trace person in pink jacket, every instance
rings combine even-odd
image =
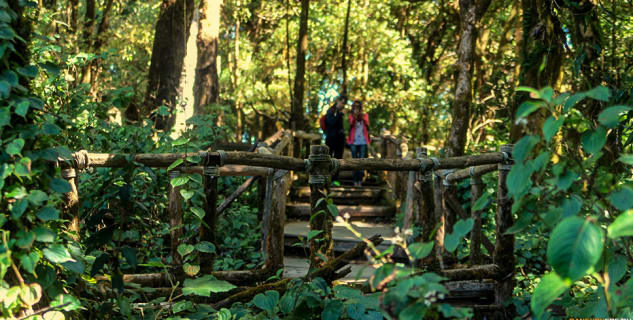
[[[347,142],[350,146],[353,158],[367,158],[367,146],[370,142],[369,131],[369,118],[367,114],[363,112],[363,106],[361,101],[355,100],[352,105],[352,111],[348,117],[350,125],[350,129]],[[353,176],[354,186],[361,186],[364,173],[364,171],[354,171]]]

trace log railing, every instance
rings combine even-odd
[[[255,152],[232,152],[216,151],[192,153],[152,154],[104,154],[81,151],[73,154],[73,160],[60,164],[65,169],[81,170],[92,167],[119,167],[133,165],[166,168],[180,158],[184,162],[173,171],[202,173],[216,179],[221,175],[257,175],[265,177],[266,193],[264,200],[263,227],[263,248],[267,256],[263,271],[256,275],[241,271],[236,278],[231,277],[229,272],[212,272],[219,278],[230,280],[263,280],[271,271],[283,266],[283,228],[285,216],[285,199],[289,184],[288,171],[308,172],[311,195],[311,229],[321,232],[310,239],[311,257],[311,269],[322,267],[327,259],[333,258],[332,217],[324,201],[333,175],[338,171],[370,170],[406,173],[408,179],[406,199],[405,227],[417,226],[423,228],[419,241],[428,241],[435,230],[436,257],[440,266],[440,272],[448,278],[469,279],[493,278],[499,281],[497,301],[501,301],[511,296],[514,265],[514,237],[503,233],[512,225],[511,200],[508,196],[505,180],[512,163],[511,156],[512,146],[502,146],[500,152],[485,153],[478,155],[444,158],[428,157],[423,149],[417,150],[415,158],[397,159],[331,159],[327,146],[311,145],[308,159],[292,157],[296,150],[294,139],[316,141],[316,137],[285,131],[279,137],[275,147],[261,147]],[[446,192],[454,182],[471,177],[474,202],[483,189],[480,176],[496,169],[499,171],[496,220],[496,238],[493,246],[481,233],[480,212],[460,213],[461,206]],[[476,223],[471,232],[472,267],[458,270],[447,270],[444,262],[451,257],[444,248],[444,234],[452,227],[450,218],[456,211],[464,218],[471,216]],[[210,179],[205,185],[208,206],[215,207],[206,211],[205,222],[213,223],[217,216],[213,192],[217,200],[217,190]],[[199,157],[200,164],[188,163],[186,157]],[[483,244],[491,257],[485,258],[478,244]],[[214,234],[213,226],[209,225],[207,232]],[[481,265],[487,261],[492,261],[491,265]],[[414,214],[417,203],[418,211]]]

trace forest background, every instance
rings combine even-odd
[[[103,294],[91,279],[98,273],[110,274],[114,287],[122,272],[138,268],[159,269],[166,260],[163,240],[170,230],[165,221],[169,176],[130,168],[87,171],[79,176],[83,232],[77,235],[60,216],[60,201],[68,186],[49,163],[80,149],[115,153],[170,152],[207,149],[219,140],[253,142],[267,137],[282,127],[317,132],[319,118],[341,92],[364,102],[376,136],[386,131],[407,138],[410,147],[426,145],[435,155],[450,156],[482,152],[510,142],[516,143],[517,169],[507,183],[516,205],[517,261],[516,309],[519,315],[551,316],[544,308],[556,299],[571,314],[630,317],[633,293],[631,243],[633,192],[630,186],[631,142],[630,110],[633,103],[633,2],[624,0],[495,1],[485,0],[296,1],[190,0],[137,1],[97,0],[0,0],[0,54],[4,63],[0,78],[2,141],[2,252],[0,256],[3,316],[19,318],[52,305],[49,317],[142,317],[133,305],[136,295]],[[215,269],[250,269],[262,263],[256,248],[257,238],[243,232],[257,227],[256,210],[248,196],[230,210],[235,222],[222,228]],[[577,236],[579,242],[598,239],[600,251],[579,247],[579,259],[590,266],[571,275],[547,249],[553,230],[560,227]],[[175,314],[217,314],[184,298]],[[190,220],[202,204],[203,195],[193,192],[184,205]],[[107,212],[113,203],[128,205],[128,217]],[[105,239],[95,228],[105,220],[113,237]],[[222,183],[225,196],[242,181],[226,179]],[[466,317],[435,307],[436,315]],[[186,190],[200,189],[200,182],[191,179]],[[340,297],[331,291],[323,296],[334,301]],[[329,310],[335,304],[316,306],[316,310]],[[399,311],[414,305],[408,298]],[[263,311],[250,304],[245,312]],[[581,216],[586,225],[568,219]],[[193,231],[183,237],[195,238]]]

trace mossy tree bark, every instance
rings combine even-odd
[[[201,0],[199,8],[200,15],[197,42],[198,52],[194,86],[194,114],[202,114],[204,107],[218,102],[219,98],[219,83],[217,65],[217,56],[219,31],[222,0]]]
[[[187,41],[195,7],[193,0],[162,0],[159,18],[156,24],[149,75],[149,81],[146,93],[143,112],[146,116],[161,106],[167,106],[170,111],[174,111],[177,105],[177,99],[180,94],[179,84],[183,67]],[[153,118],[155,128],[169,130],[173,125],[174,117],[157,115]]]
[[[475,57],[475,46],[478,32],[477,25],[483,15],[490,5],[490,0],[459,0],[461,29],[460,40],[458,49],[457,74],[455,85],[455,92],[452,110],[453,119],[446,144],[447,154],[448,157],[464,155],[464,151],[469,123],[470,111],[472,100],[472,85],[473,69]]]

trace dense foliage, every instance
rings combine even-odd
[[[453,307],[441,301],[448,292],[437,273],[415,267],[413,262],[431,255],[434,243],[418,237],[420,230],[401,230],[396,244],[382,253],[374,248],[369,263],[377,267],[368,287],[330,286],[323,278],[289,280],[283,290],[267,290],[242,303],[215,311],[205,298],[235,289],[234,285],[201,273],[200,256],[214,253],[213,270],[251,270],[263,266],[258,208],[258,187],[249,190],[227,209],[217,227],[217,245],[198,239],[205,206],[201,174],[186,174],[170,178],[168,170],[141,166],[89,169],[77,173],[76,185],[80,192],[78,229],[63,203],[73,187],[62,175],[63,164],[73,160],[71,150],[132,154],[207,150],[220,141],[259,141],[287,124],[290,117],[301,1],[225,0],[219,15],[218,60],[219,100],[191,118],[195,65],[196,34],[189,35],[182,79],[178,86],[178,105],[145,106],[153,43],[155,23],[167,4],[200,5],[204,1],[0,0],[0,235],[0,318],[19,319],[294,319],[471,318],[472,309]],[[515,236],[516,271],[513,303],[520,318],[548,319],[560,316],[633,318],[633,239],[633,126],[633,8],[629,0],[422,1],[350,1],[350,22],[346,27],[347,1],[310,1],[303,111],[308,131],[317,131],[319,118],[346,85],[349,97],[364,100],[374,136],[386,131],[408,138],[409,148],[425,145],[437,156],[443,155],[449,128],[456,115],[453,104],[461,53],[457,50],[465,21],[459,10],[467,3],[487,4],[477,25],[471,81],[473,86],[465,145],[466,152],[481,152],[514,141],[514,165],[507,180],[515,223],[506,233]],[[177,186],[184,214],[182,244],[177,250],[184,263],[181,269],[173,270],[169,239],[168,195]],[[122,281],[124,273],[179,272],[188,275],[182,283],[171,283],[167,293]],[[458,220],[446,237],[445,247],[461,261],[470,253],[466,237],[474,225],[472,219]],[[484,235],[494,240],[496,175],[484,177],[488,188],[475,206],[483,210]],[[152,119],[173,114],[189,117],[184,125],[167,131],[156,130]],[[236,177],[219,179],[220,202],[245,180]],[[471,196],[468,180],[457,186],[458,197],[470,208]],[[410,263],[394,261],[391,254],[397,250],[405,251]],[[348,31],[347,48],[342,48],[345,27]],[[338,215],[335,205],[326,214]],[[280,272],[267,282],[279,281]],[[189,164],[201,159],[190,156]]]

